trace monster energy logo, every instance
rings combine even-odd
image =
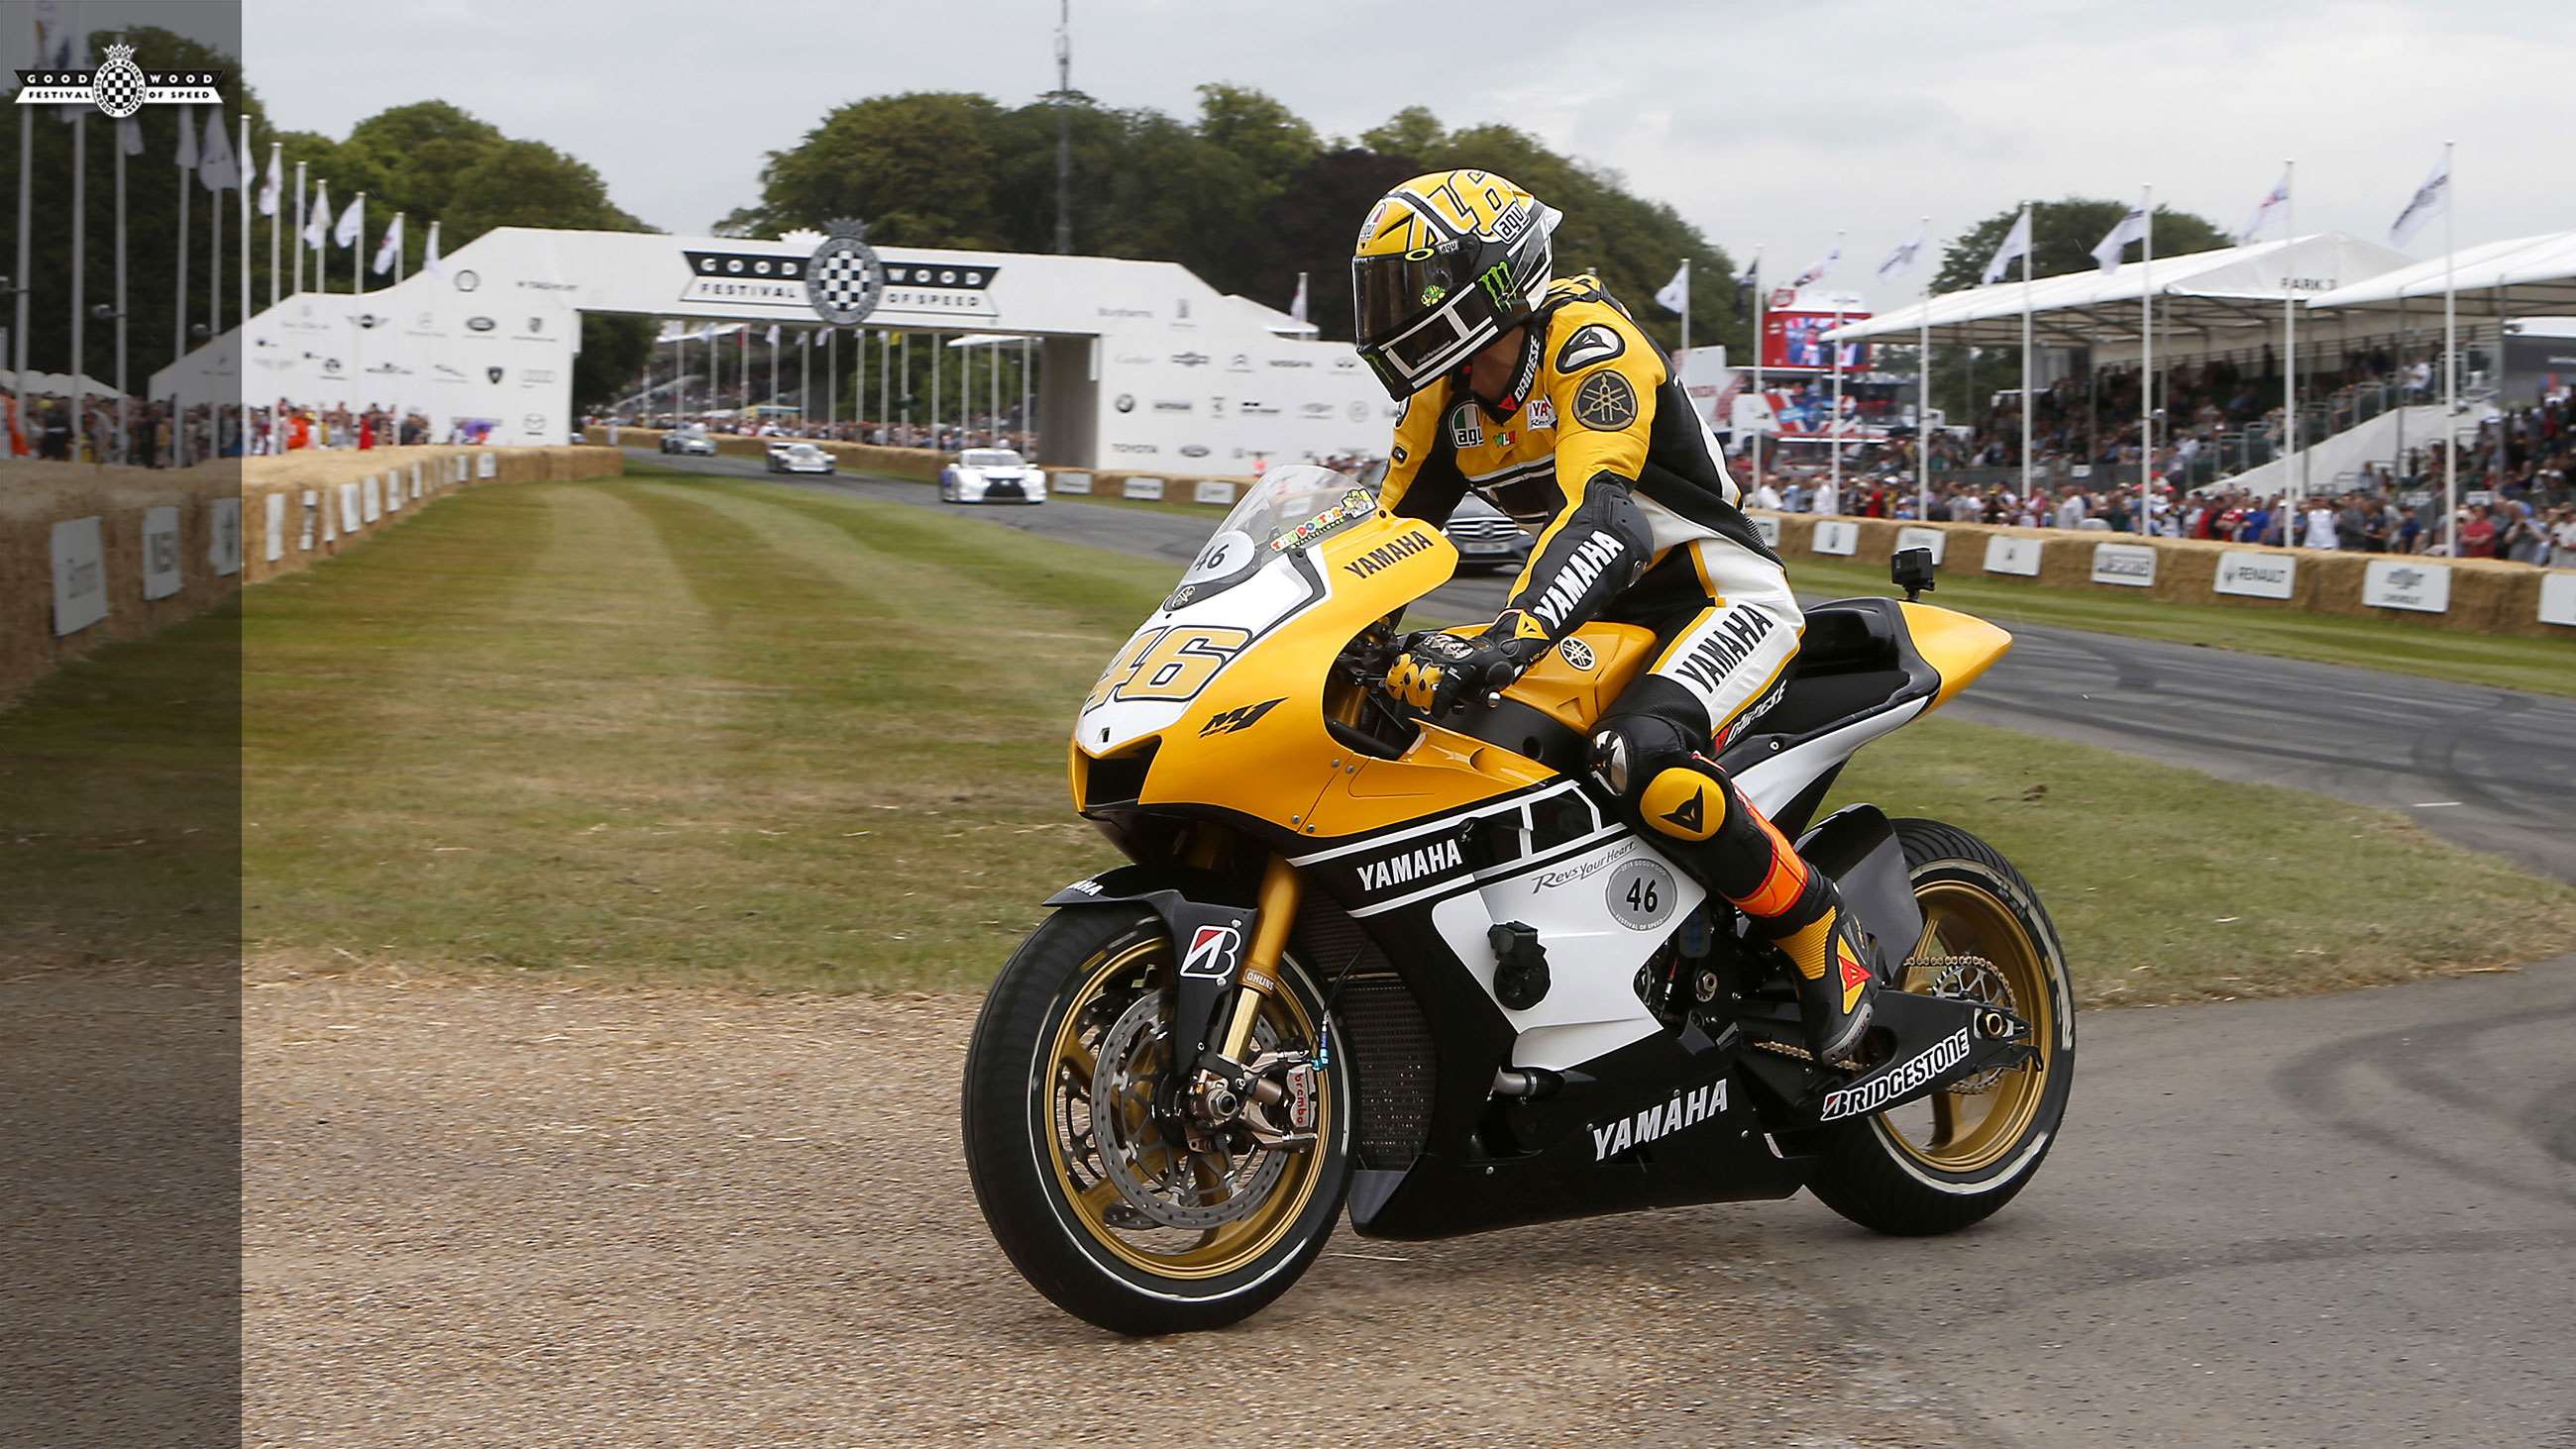
[[[1508,309],[1513,303],[1507,262],[1496,262],[1479,276],[1479,281],[1497,306]]]

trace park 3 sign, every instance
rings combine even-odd
[[[135,62],[133,46],[113,43],[106,48],[106,61],[94,69],[55,68],[18,71],[20,105],[94,105],[104,114],[119,121],[134,116],[147,104],[221,104],[221,72],[205,70],[174,72],[146,71]]]

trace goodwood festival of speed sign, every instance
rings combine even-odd
[[[106,47],[106,61],[94,69],[51,68],[18,71],[19,89],[16,99],[19,105],[94,105],[106,116],[120,121],[131,117],[147,104],[221,104],[221,72],[202,70],[178,71],[146,71],[135,62],[133,46],[113,44]]]
[[[831,221],[825,239],[817,245],[805,267],[805,289],[816,314],[830,326],[849,326],[862,322],[875,308],[886,287],[886,271],[879,257],[865,239],[865,224],[852,218]]]

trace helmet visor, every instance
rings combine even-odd
[[[1500,333],[1500,310],[1472,269],[1480,257],[1475,248],[1434,248],[1400,256],[1368,257],[1354,259],[1355,330],[1360,350],[1394,398],[1408,397],[1456,366]]]

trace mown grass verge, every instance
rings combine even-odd
[[[1039,915],[1038,899],[1108,860],[1107,847],[1069,811],[1062,762],[1071,712],[1103,660],[1170,585],[1165,567],[1002,529],[966,528],[951,514],[752,482],[668,476],[478,491],[449,500],[389,539],[251,592],[245,613],[246,925],[259,959],[298,970],[378,963],[409,971],[516,971],[830,990],[978,989]],[[2441,843],[2394,816],[2027,737],[1936,718],[1865,753],[1842,793],[1974,829],[2024,865],[2056,914],[2089,1001],[2142,1001],[2306,990],[2533,958],[2576,942],[2576,893]]]

